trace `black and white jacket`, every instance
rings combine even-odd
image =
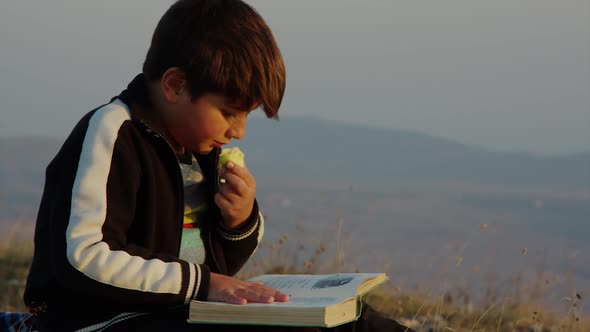
[[[47,168],[45,185],[36,223],[34,258],[27,283],[24,299],[31,312],[38,316],[44,326],[65,331],[90,327],[84,331],[99,331],[114,322],[146,312],[167,307],[186,305],[192,299],[205,300],[208,293],[210,272],[232,275],[238,272],[255,250],[263,234],[264,220],[255,201],[252,213],[242,229],[234,230],[224,227],[219,210],[212,200],[218,188],[217,163],[220,149],[216,148],[207,155],[194,154],[204,174],[209,208],[200,231],[206,247],[206,264],[196,264],[178,259],[184,208],[183,185],[178,160],[168,143],[138,116],[138,108],[143,112],[151,110],[144,75],[138,75],[121,94],[106,104],[88,113],[80,120]]]

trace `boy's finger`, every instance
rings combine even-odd
[[[226,185],[221,186],[219,190],[219,192],[225,199],[229,201],[230,204],[235,204],[239,202],[241,195],[234,190],[229,184],[224,184]]]
[[[277,290],[274,296],[275,301],[280,302],[287,302],[289,299],[289,295],[281,292]]]
[[[223,302],[230,303],[228,304],[233,304],[242,305],[247,303],[249,301],[248,300],[238,295],[239,294],[224,293],[223,296]]]
[[[249,187],[255,187],[256,184],[254,178],[247,168],[246,167],[242,167],[232,162],[230,162],[223,168],[225,168],[227,173],[233,173],[235,174],[244,180]]]
[[[274,302],[274,297],[271,295],[260,293],[256,291],[251,289],[240,288],[235,291],[235,295],[242,297],[251,302],[267,303],[271,303]]]
[[[233,205],[229,199],[220,193],[216,193],[218,194],[215,194],[214,199],[215,204],[222,210],[227,210],[233,207]]]
[[[236,175],[232,173],[226,173],[225,178],[226,179],[226,183],[221,185],[220,188],[230,188],[234,191],[241,196],[245,195],[246,194],[248,190],[248,185],[243,179]]]
[[[277,290],[262,284],[254,283],[256,284],[252,285],[255,290],[260,293],[271,296],[276,300],[276,296],[279,295],[287,295]]]

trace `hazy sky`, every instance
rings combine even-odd
[[[392,128],[409,129],[503,150],[527,150],[547,154],[560,154],[590,150],[590,0],[474,0],[386,1],[301,0],[293,1],[262,0],[250,1],[263,15],[273,30],[286,60],[288,81],[282,112],[284,122],[291,116],[314,115],[329,119]],[[0,136],[36,134],[64,137],[82,115],[120,92],[140,69],[152,33],[159,18],[172,2],[159,0],[45,1],[7,0],[0,3]]]

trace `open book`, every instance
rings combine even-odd
[[[248,280],[261,282],[270,287],[290,295],[289,302],[277,302],[270,304],[250,303],[243,305],[238,305],[216,302],[191,301],[190,306],[189,317],[188,321],[192,323],[247,324],[266,325],[303,326],[331,327],[357,320],[361,311],[361,296],[386,281],[388,277],[383,273],[344,273],[328,275],[262,275]]]

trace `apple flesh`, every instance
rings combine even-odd
[[[237,146],[232,148],[223,148],[219,156],[219,159],[217,167],[220,168],[224,167],[230,161],[239,166],[243,168],[245,164],[244,161],[244,154]]]

